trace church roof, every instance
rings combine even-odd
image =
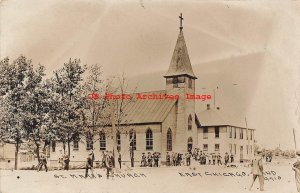
[[[203,111],[201,111],[198,115],[198,117],[201,127],[214,126],[233,126],[242,128],[246,128],[245,122],[243,120],[239,120],[238,118],[233,117],[228,114],[227,114],[221,110],[207,109]],[[250,129],[252,128],[247,128]]]
[[[121,124],[139,124],[156,123],[162,123],[169,113],[171,109],[175,104],[178,101],[174,99],[150,99],[152,100],[147,99],[143,100],[141,99],[137,99],[133,101],[128,103],[124,109],[124,116],[121,121]],[[166,93],[165,89],[161,91],[156,91],[141,93],[142,94],[147,94],[145,93],[154,94],[166,94]]]
[[[189,57],[186,44],[184,39],[183,32],[181,29],[176,43],[176,44],[171,61],[167,74],[163,77],[169,77],[182,75],[186,75],[191,77],[195,79],[197,78],[194,73],[192,69],[191,63]]]

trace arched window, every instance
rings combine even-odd
[[[167,132],[167,151],[172,151],[172,130],[169,128]]]
[[[74,151],[79,150],[79,144],[80,138],[78,133],[74,133],[72,136],[73,144],[73,149]]]
[[[131,131],[129,133],[130,146],[132,150],[136,150],[136,133],[132,128]]]
[[[104,132],[100,132],[99,136],[100,146],[100,150],[106,150],[106,136]]]
[[[117,131],[116,136],[117,146],[117,150],[120,151],[121,149],[121,138],[120,131]]]
[[[93,138],[91,133],[89,131],[86,136],[86,150],[93,150]]]
[[[148,130],[147,128],[146,135],[146,150],[153,150],[153,134],[150,128]]]
[[[189,115],[188,120],[188,130],[191,130],[192,128],[192,117],[193,116]]]

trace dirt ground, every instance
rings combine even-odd
[[[59,171],[39,172],[31,170],[18,170],[14,171],[8,170],[2,170],[0,174],[0,193],[95,193],[122,193],[140,193],[144,192],[163,193],[182,193],[186,192],[191,193],[195,192],[212,193],[230,193],[259,192],[259,182],[256,181],[251,191],[248,190],[251,179],[250,168],[242,164],[236,167],[212,166],[201,166],[194,162],[191,167],[186,166],[172,167],[148,168],[126,168],[114,172],[114,177],[106,178],[106,169],[96,169],[88,178],[84,178],[84,170]],[[297,193],[294,177],[294,173],[292,170],[292,164],[296,160],[290,160],[282,159],[280,160],[275,160],[270,164],[265,163],[264,167],[265,175],[265,192],[274,193]]]

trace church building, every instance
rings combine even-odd
[[[179,33],[169,68],[164,77],[166,81],[166,90],[152,91],[139,94],[149,94],[179,96],[175,99],[137,100],[128,104],[124,110],[126,116],[122,117],[121,124],[122,132],[117,132],[116,136],[118,147],[122,155],[123,160],[129,160],[129,149],[133,148],[135,157],[138,161],[143,153],[152,152],[160,152],[164,159],[166,152],[179,152],[184,153],[191,149],[198,146],[198,128],[200,125],[195,110],[195,99],[186,99],[187,94],[195,95],[195,81],[197,78],[193,71],[188,52],[183,33],[183,28],[181,24]],[[84,138],[79,141],[72,144],[71,151],[71,160],[84,161],[87,154],[93,150],[96,160],[100,159],[102,151],[111,150],[114,144],[106,130],[111,130],[111,127],[106,127],[99,134],[99,141],[92,145],[86,142]],[[50,160],[57,160],[60,153],[57,152],[59,148],[50,147]]]
[[[112,136],[112,125],[100,128],[99,136],[95,136],[94,143],[89,143],[85,137],[81,137],[80,141],[76,141],[71,144],[71,163],[81,163],[92,150],[95,155],[95,161],[101,161],[101,156],[104,151],[111,151],[115,145],[114,140],[116,140],[117,148],[120,152],[122,156],[122,160],[125,164],[130,162],[130,150],[134,151],[135,162],[139,162],[143,153],[161,152],[161,161],[165,162],[166,152],[173,152],[184,153],[194,148],[207,149],[208,145],[215,147],[211,153],[219,150],[215,144],[215,140],[205,143],[206,137],[203,138],[203,128],[205,133],[206,129],[213,125],[209,125],[201,124],[195,110],[195,99],[187,99],[186,95],[195,95],[195,86],[197,78],[193,71],[183,33],[182,20],[182,16],[180,16],[180,27],[179,33],[175,47],[167,73],[163,76],[167,85],[165,90],[153,91],[142,93],[138,95],[149,95],[162,96],[169,95],[178,97],[171,99],[158,99],[154,100],[148,99],[140,99],[128,104],[124,109],[124,116],[120,122],[120,130],[116,131],[116,136]],[[58,158],[62,155],[62,148],[54,144],[50,149],[50,158],[51,162],[57,163]],[[222,151],[229,151],[229,144],[217,143],[221,146]],[[221,127],[221,132],[227,132],[227,127]],[[201,120],[205,123],[205,120]]]

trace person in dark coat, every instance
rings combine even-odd
[[[223,158],[221,157],[220,153],[218,153],[217,158],[217,163],[218,165],[222,165],[221,159]]]
[[[234,161],[234,156],[232,152],[230,156],[231,163],[235,162]]]
[[[168,152],[166,154],[166,166],[170,166],[171,162],[171,158]]]
[[[118,155],[118,159],[120,170],[121,168],[121,154],[119,150]]]
[[[69,170],[69,164],[70,160],[68,155],[64,155],[63,162],[64,160],[64,170]]]
[[[93,168],[93,164],[95,160],[95,157],[93,151],[91,153],[92,165]]]
[[[112,172],[113,166],[113,156],[111,154],[113,153],[109,152],[107,156],[106,154],[106,162],[105,160],[107,172],[106,173],[107,179],[109,179],[109,175],[110,173],[113,174],[113,170]]]
[[[225,165],[226,167],[229,161],[229,155],[226,151],[224,159],[225,163]]]
[[[152,161],[153,157],[149,151],[148,154],[147,158],[148,164],[149,165],[147,166],[152,167]]]
[[[158,167],[159,157],[159,153],[158,152],[154,152],[153,154],[154,166],[154,167]]]
[[[86,165],[85,170],[85,177],[88,177],[88,170],[90,169],[93,174],[93,165],[92,154],[89,154],[86,160],[86,164],[85,167]]]
[[[47,164],[47,162],[46,157],[42,154],[41,154],[38,168],[38,173],[42,168],[44,165],[46,172],[48,171]]]
[[[188,151],[188,153],[186,153],[186,165],[189,166],[190,166],[191,160],[191,155]]]
[[[141,167],[146,167],[147,163],[146,165],[146,158],[145,153],[142,153],[141,163]]]

